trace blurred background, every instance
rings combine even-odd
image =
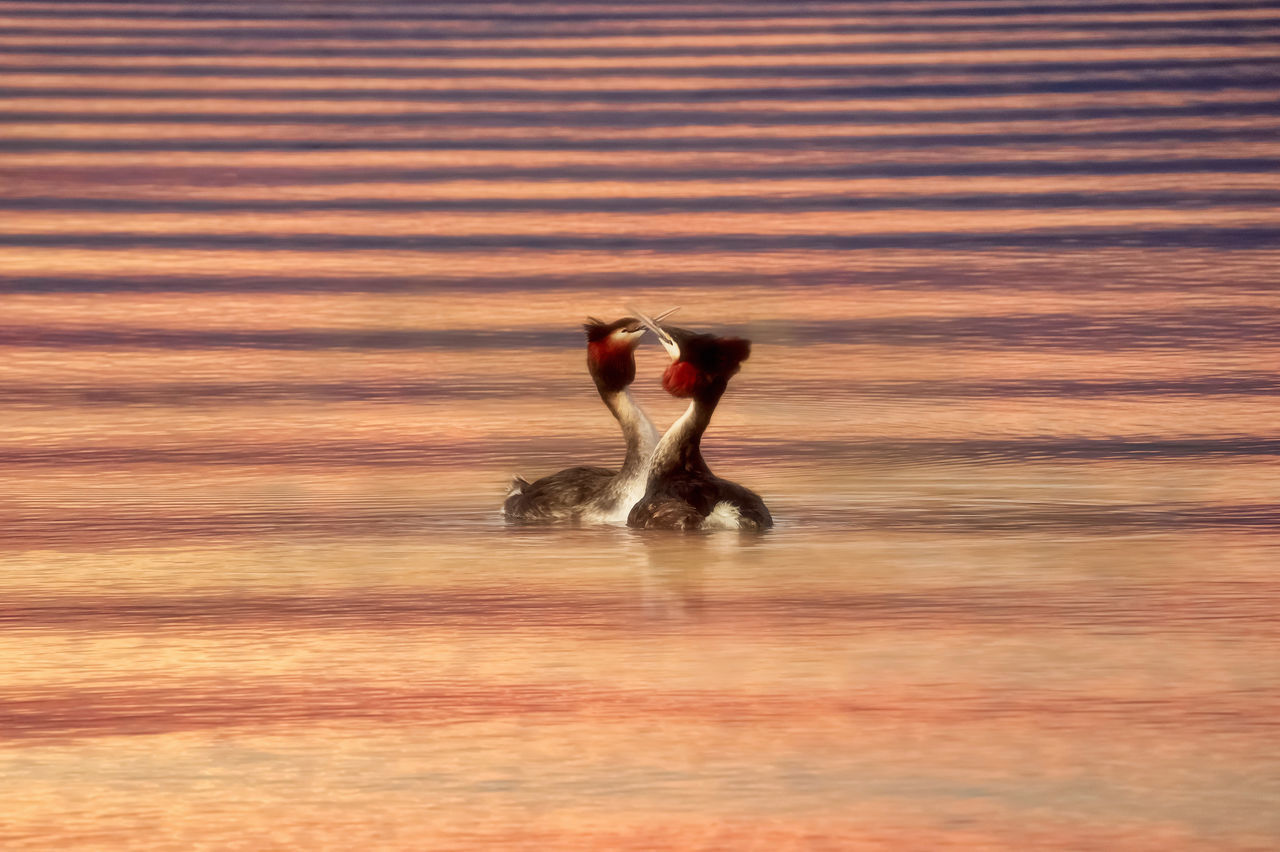
[[[1268,849],[1280,844],[1280,759],[1274,748],[1280,697],[1280,436],[1277,432],[1280,7],[1261,2],[941,0],[495,3],[0,0],[0,782],[4,848],[998,849]],[[755,342],[703,444],[714,470],[761,493],[778,523],[763,537],[507,527],[499,514],[508,478],[621,461],[622,439],[585,373],[582,320],[624,316],[628,305]],[[639,349],[636,395],[662,427],[682,410],[658,385],[667,358],[652,340]]]

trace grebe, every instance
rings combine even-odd
[[[659,439],[659,433],[631,395],[629,388],[635,377],[634,351],[646,330],[644,323],[633,317],[626,317],[607,324],[591,317],[583,326],[587,337],[587,357],[588,369],[602,399],[620,425],[626,441],[626,453],[621,470],[579,465],[531,482],[518,476],[513,479],[504,504],[504,513],[508,520],[530,523],[577,522],[625,524],[630,509],[644,493],[649,461]],[[668,316],[674,309],[661,315]]]
[[[673,361],[663,375],[663,388],[673,396],[692,399],[689,408],[663,435],[654,452],[644,496],[631,510],[627,524],[637,528],[767,530],[774,523],[762,499],[750,489],[712,474],[700,451],[700,440],[729,381],[750,354],[750,341],[738,338],[724,338],[661,325],[640,314],[642,322],[655,333]]]

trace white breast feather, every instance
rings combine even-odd
[[[726,529],[735,530],[741,528],[741,513],[739,507],[726,501],[716,503],[711,513],[702,521],[701,529]]]

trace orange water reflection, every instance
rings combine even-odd
[[[4,134],[0,162],[0,724],[1,848],[24,849],[1270,849],[1280,844],[1280,763],[1273,748],[1280,709],[1280,445],[1273,414],[1280,381],[1273,11],[1189,3],[1036,7],[1012,0],[791,4],[338,4],[295,7],[1,2]],[[759,537],[508,527],[497,513],[508,477],[618,461],[621,440],[584,373],[580,321],[622,315],[633,305],[755,341],[704,442],[713,467],[765,496],[778,527]],[[684,408],[657,385],[667,357],[651,342],[639,349],[636,396],[663,426]]]

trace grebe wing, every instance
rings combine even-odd
[[[737,528],[747,530],[765,530],[773,527],[773,519],[763,500],[753,491],[737,483],[725,480],[720,480],[719,498],[717,502],[727,503],[737,510]]]
[[[686,530],[697,529],[701,526],[704,516],[685,500],[674,496],[659,496],[644,499],[635,505],[629,514],[627,522],[630,527],[646,529],[673,529]]]
[[[588,466],[581,466],[566,469],[530,483],[519,478],[513,481],[511,493],[504,502],[504,513],[509,520],[532,522],[561,520],[571,517],[593,497],[608,486],[618,472],[607,468]]]

